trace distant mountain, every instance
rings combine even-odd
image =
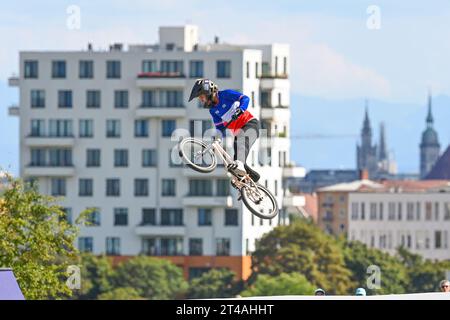
[[[292,114],[291,121],[291,136],[310,136],[314,134],[337,136],[324,139],[293,139],[292,144],[292,156],[293,160],[309,169],[316,168],[356,168],[356,162],[355,146],[358,142],[363,120],[365,103],[363,99],[341,100],[330,100],[298,95],[291,95]],[[369,114],[374,138],[377,144],[379,139],[379,123],[384,120],[386,127],[387,146],[389,151],[393,151],[400,172],[418,172],[419,164],[419,145],[422,132],[425,127],[425,120],[427,112],[427,98],[426,96],[416,104],[397,104],[376,100],[369,100]],[[434,122],[438,134],[442,152],[445,150],[450,140],[450,127],[447,122],[450,117],[450,96],[440,95],[432,98]],[[357,137],[339,136],[340,135],[357,135]]]

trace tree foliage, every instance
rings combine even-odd
[[[199,277],[192,280],[187,294],[188,298],[196,299],[207,298],[227,298],[235,296],[239,291],[239,283],[234,280],[235,276],[235,273],[229,270],[224,268],[225,269],[213,269],[203,274]]]
[[[254,296],[267,296],[290,295],[311,295],[314,293],[315,287],[307,280],[305,276],[299,273],[284,273],[273,277],[268,275],[260,274],[252,286],[241,293],[241,296],[245,297]]]

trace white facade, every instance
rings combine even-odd
[[[429,192],[355,192],[349,194],[349,226],[348,239],[361,241],[371,247],[375,247],[393,254],[398,246],[403,246],[414,253],[421,254],[424,258],[441,260],[450,259],[450,245],[449,241],[450,231],[450,192],[427,191]]]
[[[20,53],[20,77],[10,79],[10,84],[20,88],[19,106],[10,107],[10,114],[20,116],[20,176],[37,179],[41,193],[53,194],[55,190],[63,191],[62,205],[70,209],[73,222],[82,210],[91,207],[99,208],[100,225],[81,228],[81,246],[90,248],[97,254],[137,255],[144,250],[154,250],[162,255],[190,255],[190,238],[202,239],[202,255],[216,255],[217,239],[228,239],[230,245],[229,256],[243,256],[254,249],[255,240],[278,224],[279,220],[263,221],[253,216],[236,197],[235,189],[231,192],[233,208],[238,210],[238,225],[225,226],[225,210],[230,201],[229,197],[217,195],[217,179],[227,179],[223,168],[219,168],[213,173],[204,175],[182,167],[169,165],[169,153],[175,144],[169,136],[162,136],[162,132],[175,123],[175,127],[189,129],[191,120],[210,120],[209,112],[199,107],[197,101],[187,102],[194,80],[199,77],[209,78],[217,82],[220,89],[228,88],[238,90],[249,96],[251,100],[248,110],[268,126],[273,136],[271,143],[256,142],[246,162],[262,174],[261,183],[265,183],[276,196],[280,207],[283,202],[282,180],[284,167],[290,160],[289,122],[290,112],[288,69],[289,49],[287,45],[235,46],[217,44],[198,46],[198,30],[193,26],[175,28],[160,28],[160,45],[130,46],[128,52],[119,47],[106,51],[49,51]],[[200,188],[212,189],[212,195],[189,196],[190,179],[202,179],[213,182],[211,186],[204,184]],[[172,225],[177,213],[168,213],[168,226],[161,225],[162,209],[182,209],[182,224]],[[87,149],[100,149],[100,166],[87,166]],[[73,105],[69,108],[59,107],[60,90],[71,91]],[[119,179],[120,193],[115,196],[107,196],[107,179]],[[148,136],[135,137],[135,120],[144,120],[148,125]],[[199,226],[199,208],[211,210],[211,226]],[[106,130],[115,131],[107,125],[107,120],[119,120],[120,137],[106,137]],[[91,61],[92,78],[80,78],[80,61]],[[144,208],[155,210],[156,224],[142,225]],[[127,107],[116,108],[116,91],[128,91]],[[152,91],[156,107],[142,107],[145,89]],[[151,154],[156,157],[151,166],[143,167],[143,149],[152,149]],[[229,76],[218,77],[218,61],[225,61],[230,64]],[[163,71],[167,73],[175,71],[179,75],[138,77],[141,72]],[[107,78],[107,61],[120,61],[120,65],[110,65],[110,72],[120,70],[120,78]],[[261,163],[260,150],[264,147],[271,147],[271,162]],[[136,196],[135,183],[148,184],[148,195]],[[53,78],[52,73],[55,68],[63,73],[61,64],[55,67],[56,60],[65,62],[65,77]],[[98,91],[90,99],[100,101],[99,107],[87,107],[87,91]],[[202,73],[193,73],[190,61],[203,61]],[[41,98],[44,94],[43,107],[31,107],[33,95]],[[269,97],[264,109],[260,103],[261,89]],[[170,179],[164,182],[171,196],[162,196],[163,179]],[[89,195],[92,185],[92,195],[80,196],[82,182]],[[56,119],[68,119],[67,123],[54,124]],[[123,214],[118,225],[114,212]],[[36,77],[30,77],[31,69],[37,67]],[[150,242],[145,243],[144,239],[156,239],[155,246]],[[92,124],[92,137],[82,137],[91,130]],[[115,166],[116,159],[126,166]],[[268,74],[262,74],[263,62]],[[121,155],[119,161],[115,156],[116,151]],[[70,150],[69,154],[55,149]],[[149,179],[139,183],[134,179]]]

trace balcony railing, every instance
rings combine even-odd
[[[260,79],[288,79],[288,75],[286,74],[272,74],[264,73],[259,76]]]
[[[186,77],[183,73],[179,72],[142,72],[137,75],[137,78],[141,79],[146,78],[184,78]]]
[[[166,105],[148,105],[142,104],[138,107],[144,109],[167,108],[171,109],[174,108],[185,108],[186,106],[182,104]]]

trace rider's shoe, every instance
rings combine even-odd
[[[238,160],[235,160],[227,166],[229,168],[227,169],[233,170],[236,174],[240,176],[244,176],[247,172],[245,168],[245,167],[244,163]]]
[[[259,181],[260,177],[259,173],[254,170],[251,168],[246,164],[244,164],[245,169],[247,173],[248,173],[250,177],[255,183]]]

